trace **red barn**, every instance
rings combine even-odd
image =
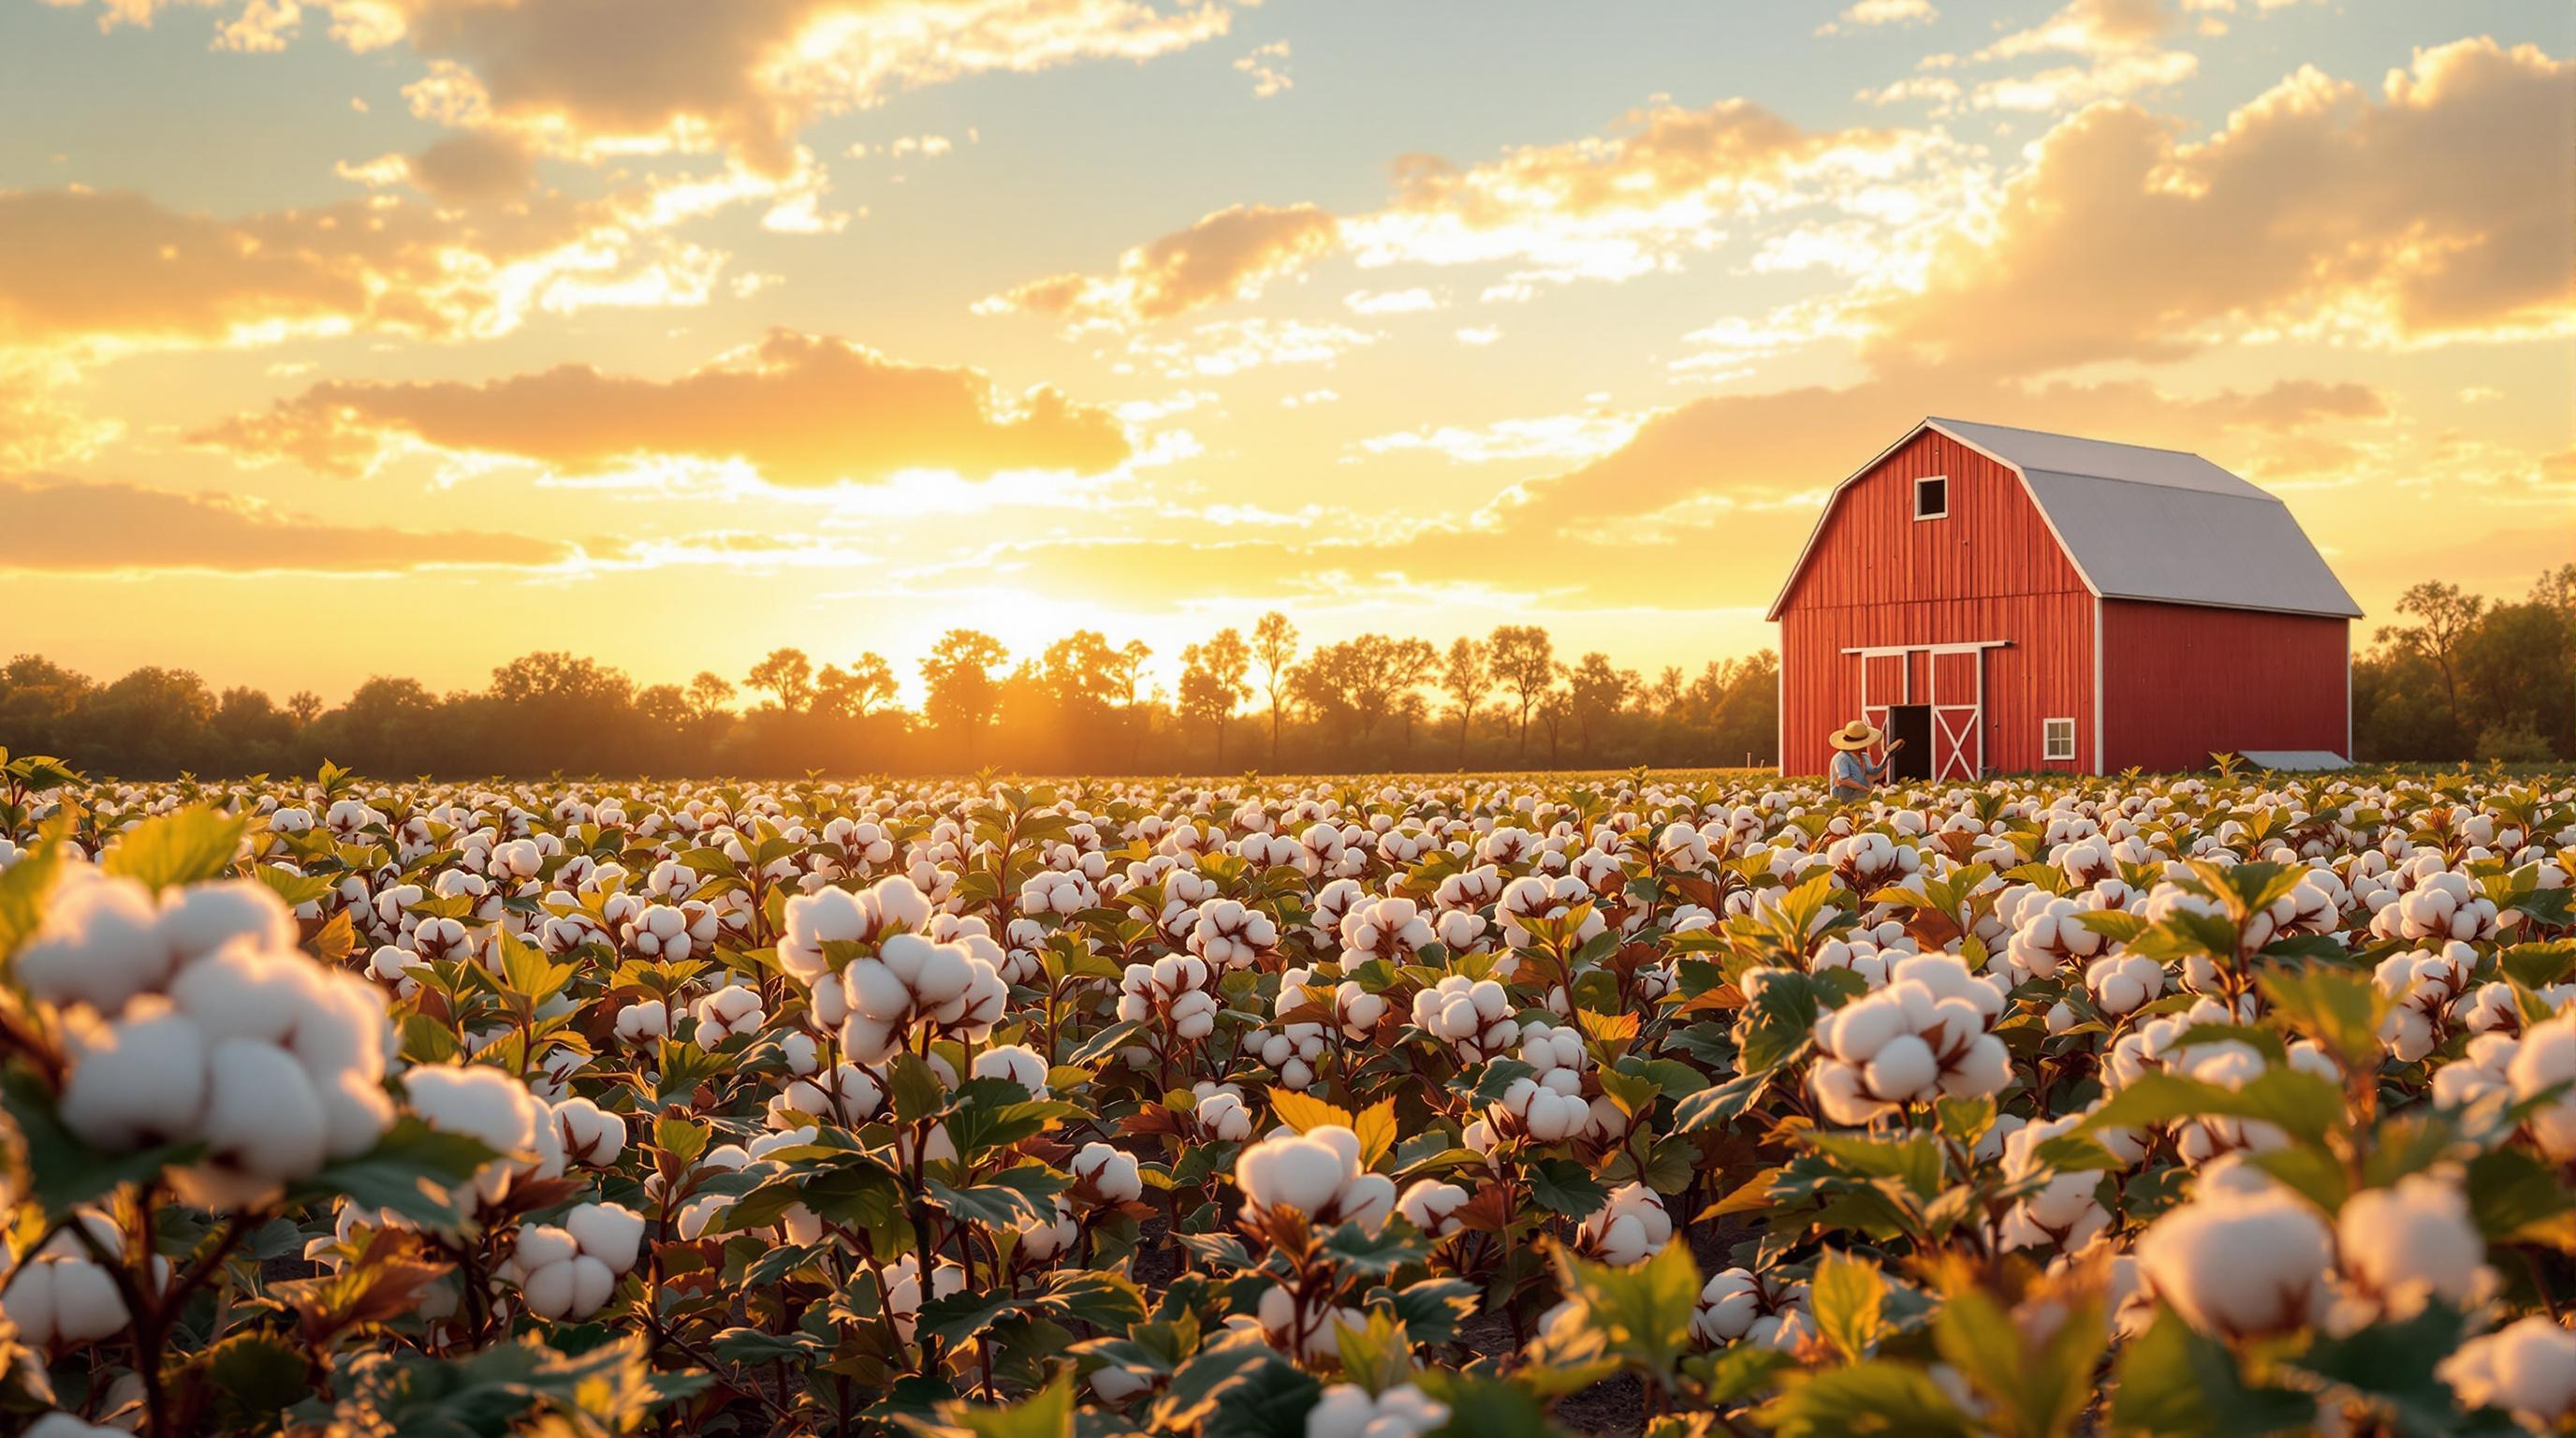
[[[2196,455],[1935,417],[1920,424],[1835,488],[1768,616],[1781,625],[1781,772],[1819,774],[1831,760],[1826,736],[1858,715],[1907,742],[1891,768],[1898,778],[1956,780],[1997,772],[2198,769],[2223,750],[2286,766],[2323,766],[2350,757],[2350,621],[2361,613],[2281,501]]]

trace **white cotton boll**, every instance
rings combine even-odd
[[[1578,1245],[1596,1254],[1605,1263],[1622,1268],[1659,1252],[1672,1235],[1672,1222],[1659,1197],[1648,1187],[1631,1181],[1612,1191],[1606,1204],[1584,1220],[1578,1231]]]
[[[2323,1218],[2303,1199],[2277,1187],[2258,1194],[2204,1194],[2160,1217],[2136,1243],[2135,1254],[2148,1283],[2196,1327],[2221,1337],[2251,1337],[2303,1327],[2320,1315],[2326,1294],[2323,1281],[2332,1255],[2332,1236]]]
[[[516,1231],[510,1263],[524,1273],[568,1261],[580,1251],[579,1242],[568,1229],[556,1225],[522,1224]]]
[[[87,1258],[43,1256],[21,1265],[0,1297],[0,1308],[27,1342],[41,1348],[56,1348],[97,1341],[124,1331],[130,1318],[109,1271]]]
[[[1048,1098],[1048,1066],[1044,1058],[1034,1050],[1023,1045],[997,1045],[978,1054],[972,1066],[974,1076],[980,1078],[998,1078],[1016,1082],[1035,1098]]]
[[[1253,1123],[1252,1114],[1239,1093],[1211,1090],[1200,1095],[1194,1114],[1203,1137],[1213,1141],[1239,1142],[1249,1137]]]
[[[2407,1316],[2420,1310],[2428,1295],[2455,1306],[2465,1304],[2479,1286],[2486,1246],[2470,1216],[2466,1195],[2456,1183],[2427,1173],[2405,1175],[2394,1187],[2366,1189],[2350,1197],[2336,1220],[2344,1274],[2383,1300],[2393,1316]]]
[[[2557,1088],[2558,1096],[2530,1113],[2525,1124],[2548,1157],[2563,1162],[2576,1157],[2576,1009],[2569,1009],[2528,1030],[2509,1064],[2508,1077],[2516,1101],[2530,1101]]]
[[[210,1042],[239,1037],[274,1044],[288,1037],[305,1011],[305,998],[311,975],[311,961],[297,952],[264,951],[239,942],[185,967],[171,986],[171,1002],[194,1022]]]
[[[692,1008],[697,1024],[692,1039],[701,1049],[714,1049],[733,1037],[757,1032],[766,1020],[758,991],[744,986],[729,986],[702,997]]]
[[[553,1106],[551,1118],[567,1161],[594,1168],[612,1168],[625,1146],[627,1135],[624,1118],[604,1111],[588,1098],[573,1097]]]
[[[259,948],[292,950],[300,937],[294,918],[281,899],[263,883],[240,881],[220,881],[186,886],[165,897],[158,923],[161,937],[178,957],[208,954],[230,942],[245,941]]]
[[[1469,1201],[1469,1194],[1461,1187],[1431,1179],[1421,1179],[1407,1187],[1397,1200],[1397,1208],[1407,1220],[1425,1233],[1437,1237],[1444,1237],[1459,1231],[1461,1224],[1454,1214]]]
[[[637,1259],[646,1223],[640,1214],[617,1204],[586,1203],[575,1206],[563,1217],[563,1227],[584,1254],[601,1262],[613,1273],[621,1275],[632,1269]]]
[[[551,1263],[527,1273],[521,1284],[521,1294],[533,1315],[552,1320],[586,1317],[599,1309],[615,1291],[617,1277],[605,1264],[584,1254],[567,1260]]]
[[[75,1038],[73,1067],[61,1101],[61,1119],[77,1136],[97,1147],[116,1151],[147,1147],[193,1135],[206,1101],[206,1046],[194,1024],[154,1002],[136,1004],[128,1016],[100,1031]]]
[[[638,1047],[650,1046],[669,1036],[670,1029],[668,1007],[662,1000],[644,1000],[629,1004],[619,1010],[615,1022],[616,1037],[621,1043]]]
[[[1085,1144],[1072,1158],[1068,1169],[1077,1180],[1089,1180],[1105,1200],[1111,1203],[1133,1202],[1142,1196],[1142,1181],[1135,1158],[1105,1143],[1094,1141]]]
[[[74,867],[53,892],[40,930],[22,946],[14,960],[15,973],[37,999],[60,1005],[85,1002],[103,1013],[114,1013],[139,993],[166,984],[175,960],[169,940],[158,930],[159,915],[149,891],[133,880],[102,875],[85,867]]]
[[[211,1164],[270,1182],[306,1176],[321,1169],[325,1151],[326,1123],[321,1103],[303,1069],[285,1051],[270,1043],[237,1038],[216,1043],[208,1057],[208,1099],[200,1132]]]
[[[1896,1035],[1879,1048],[1864,1068],[1864,1077],[1871,1090],[1889,1099],[1902,1100],[1916,1096],[1934,1083],[1940,1073],[1940,1066],[1929,1045],[1920,1037],[1911,1033]]]
[[[2161,964],[2142,955],[2122,953],[2095,960],[2085,970],[2084,983],[2093,996],[2097,1007],[2115,1018],[2132,1013],[2160,995],[2164,987],[2165,972]]]
[[[1357,1170],[1355,1159],[1324,1137],[1329,1126],[1308,1134],[1266,1139],[1246,1149],[1237,1159],[1235,1179],[1251,1205],[1263,1210],[1289,1207],[1320,1221]]]
[[[2546,1316],[2533,1314],[2494,1333],[2470,1339],[2440,1364],[2436,1372],[2453,1388],[2464,1405],[2503,1407],[2533,1429],[2555,1432],[2576,1409],[2576,1336]]]

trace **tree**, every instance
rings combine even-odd
[[[1517,702],[1519,757],[1526,763],[1529,721],[1533,710],[1553,684],[1558,668],[1553,657],[1552,641],[1544,627],[1503,625],[1494,629],[1489,642],[1489,664],[1496,682],[1512,691]]]
[[[287,702],[287,710],[299,730],[310,725],[324,710],[324,702],[318,694],[309,689],[301,689],[292,694]]]
[[[1561,687],[1551,687],[1543,692],[1537,707],[1537,712],[1548,742],[1548,768],[1553,769],[1558,766],[1561,737],[1565,728],[1573,716],[1573,701],[1568,690]]]
[[[1458,761],[1461,767],[1465,765],[1470,724],[1477,706],[1493,684],[1486,645],[1470,636],[1461,636],[1453,640],[1447,652],[1441,674],[1443,692],[1453,700],[1458,721]]]
[[[813,695],[813,667],[810,659],[802,650],[790,647],[774,650],[750,670],[744,681],[745,687],[772,693],[779,708],[791,713],[801,712],[810,706]]]
[[[701,670],[693,677],[687,688],[687,697],[692,715],[699,718],[709,718],[724,711],[735,696],[735,686],[712,671]]]
[[[991,670],[1007,661],[1007,651],[999,641],[979,631],[959,628],[945,633],[921,666],[926,689],[924,713],[934,724],[963,736],[970,764],[975,758],[980,734],[996,712],[998,692]]]
[[[1211,724],[1215,734],[1215,767],[1223,769],[1225,726],[1235,709],[1252,692],[1246,678],[1252,655],[1238,630],[1228,626],[1204,643],[1187,647],[1183,653],[1184,672],[1181,683],[1181,706],[1186,716]]]
[[[2427,580],[2407,589],[2397,603],[2398,612],[2415,617],[2420,623],[2406,628],[2381,628],[2378,639],[2412,650],[2429,660],[2440,675],[2452,721],[2465,734],[2470,726],[2462,707],[2456,662],[2460,646],[2473,630],[2487,602],[2483,596],[2467,595],[2457,585]]]
[[[846,670],[836,665],[827,665],[813,677],[813,706],[818,712],[841,719],[864,719],[873,707],[893,697],[896,685],[890,668],[881,656],[866,652]]]
[[[1153,651],[1140,639],[1132,639],[1112,653],[1106,664],[1122,695],[1126,721],[1130,731],[1128,762],[1130,769],[1136,766],[1141,753],[1141,744],[1148,726],[1139,722],[1137,690],[1142,678],[1144,666]]]
[[[1587,759],[1597,758],[1596,743],[1608,730],[1611,720],[1625,708],[1630,691],[1636,687],[1639,679],[1633,671],[1619,671],[1604,652],[1588,652],[1567,675],[1569,700],[1581,750]]]
[[[1285,689],[1284,678],[1298,650],[1298,632],[1283,613],[1272,611],[1263,615],[1257,623],[1252,640],[1252,654],[1265,671],[1271,718],[1270,764],[1275,770],[1278,766]]]

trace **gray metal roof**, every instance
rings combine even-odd
[[[2090,589],[2104,597],[2359,618],[2360,610],[2281,500],[2195,454],[1938,417],[1923,422],[2015,469]]]

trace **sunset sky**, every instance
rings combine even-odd
[[[2377,624],[2407,584],[2434,577],[2517,598],[2543,567],[2576,559],[2575,9],[2561,0],[2151,0],[1544,4],[1307,0],[0,0],[0,650],[37,650],[104,679],[145,662],[336,700],[371,672],[463,687],[531,648],[593,653],[648,682],[743,670],[782,643],[831,662],[878,650],[907,678],[942,628],[978,626],[1023,652],[1079,626],[1149,642],[1167,683],[1182,644],[1281,607],[1313,641],[1374,629],[1438,639],[1527,620],[1650,672],[1771,644],[1762,613],[1829,488],[1927,412],[2196,450],[2283,496]]]

